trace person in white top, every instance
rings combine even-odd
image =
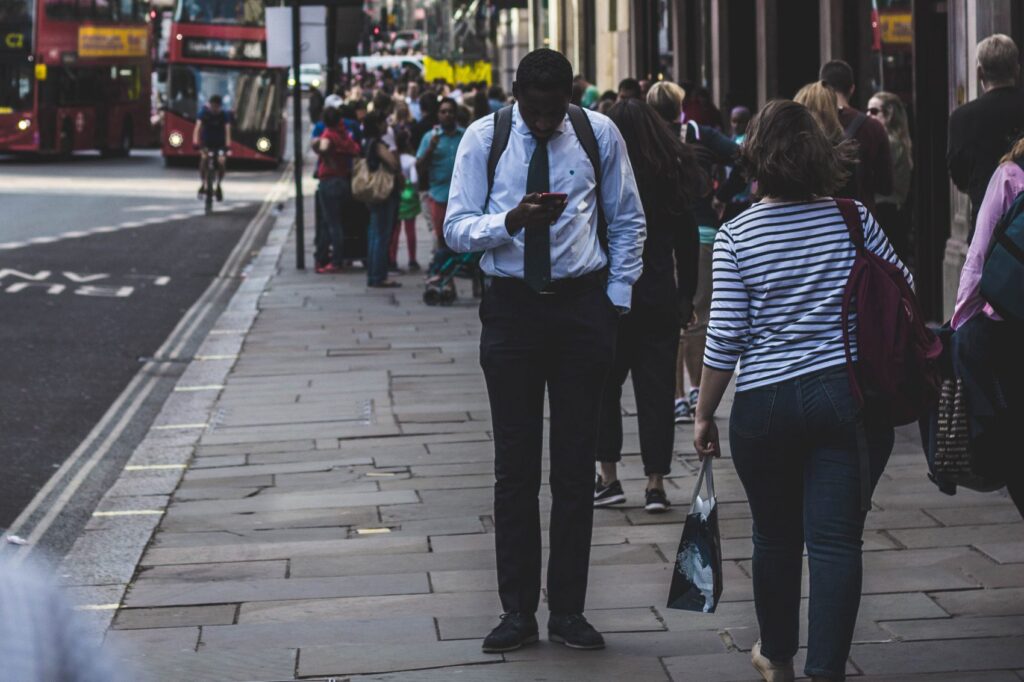
[[[541,593],[541,529],[538,501],[541,473],[545,388],[550,402],[551,551],[547,575],[550,639],[581,649],[603,648],[603,638],[583,617],[593,516],[593,473],[602,389],[612,364],[619,315],[630,308],[632,286],[641,274],[645,218],[625,144],[615,125],[603,115],[569,108],[573,71],[567,59],[558,52],[541,48],[527,55],[518,66],[514,88],[517,105],[474,122],[467,130],[457,152],[443,234],[449,246],[457,252],[484,251],[480,266],[492,279],[481,304],[481,362],[489,392],[495,444],[495,517],[499,593],[504,611],[501,624],[483,641],[486,653],[508,651],[538,640],[535,614]],[[508,136],[488,191],[488,161],[499,120]],[[585,142],[599,158],[599,173],[584,146]],[[607,240],[601,236],[602,213],[607,226]]]

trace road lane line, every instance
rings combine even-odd
[[[175,470],[186,469],[188,465],[186,464],[156,464],[152,465],[127,465],[124,467],[124,471],[138,471],[161,470]]]
[[[183,424],[179,424],[161,425],[152,427],[153,431],[174,430],[203,429],[209,425],[205,423],[185,423]]]
[[[180,386],[173,388],[174,392],[194,392],[216,390],[221,390],[225,388],[225,385],[215,384],[213,385]]]
[[[6,530],[9,535],[25,535],[21,530],[58,489],[57,498],[48,506],[44,515],[32,528],[28,538],[29,544],[17,547],[10,555],[12,563],[21,563],[32,552],[58,516],[65,508],[92,471],[127,427],[162,377],[161,369],[167,361],[149,361],[141,368],[85,438],[50,478]],[[185,347],[212,304],[203,301],[213,291],[219,291],[229,283],[224,277],[231,271],[226,261],[218,276],[180,320],[156,353],[156,357],[166,358],[168,349],[180,338],[175,347],[180,350]],[[264,201],[260,209],[247,226],[228,258],[230,262],[238,261],[248,254],[264,220],[268,217],[270,210],[280,199],[281,189],[290,183],[293,167],[290,163]],[[114,421],[113,430],[81,465],[75,468]],[[117,231],[112,227],[92,229],[106,232]],[[127,411],[117,420],[122,409]]]
[[[93,517],[116,517],[129,516],[152,515],[161,515],[165,512],[162,510],[142,509],[144,510],[127,510],[105,511],[97,511],[92,514]]]

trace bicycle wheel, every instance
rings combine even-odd
[[[210,163],[208,162],[206,174],[205,191],[205,215],[209,215],[213,213],[214,192],[215,172],[215,163]]]

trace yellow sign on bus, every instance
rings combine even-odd
[[[144,57],[147,53],[147,29],[143,27],[118,27],[80,26],[78,36],[78,56],[83,58],[96,57]]]
[[[913,43],[913,29],[912,14],[908,13],[884,13],[879,16],[881,35],[881,41],[886,44],[892,44],[909,45]]]

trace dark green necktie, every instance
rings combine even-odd
[[[524,280],[534,290],[539,292],[546,288],[551,279],[550,226],[543,226],[526,228],[524,256]],[[526,187],[526,193],[549,192],[549,163],[546,139],[536,139],[537,144],[529,165]]]

